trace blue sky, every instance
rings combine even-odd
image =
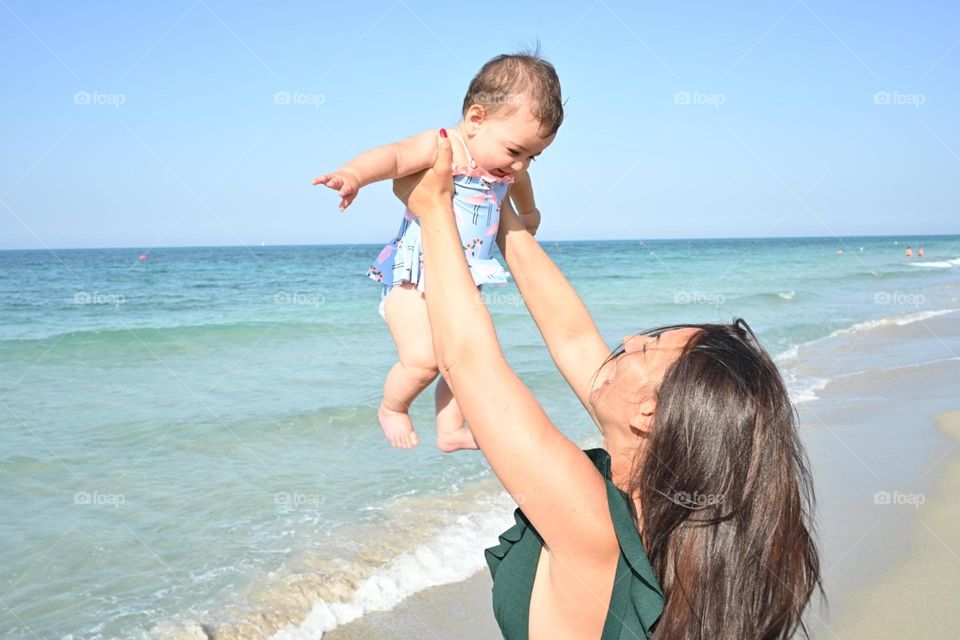
[[[743,3],[526,2],[479,4],[401,0],[354,3],[175,1],[159,3],[56,2],[40,3],[0,0],[0,117],[4,120],[0,161],[0,248],[297,244],[383,242],[393,234],[401,214],[387,184],[372,185],[341,215],[334,195],[308,183],[363,150],[422,130],[456,124],[466,84],[486,59],[539,41],[559,73],[567,101],[565,124],[532,171],[543,218],[540,236],[550,240],[689,237],[902,235],[959,233],[960,172],[960,9],[953,3],[784,1]]]

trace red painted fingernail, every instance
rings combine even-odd
[[[443,128],[442,127],[439,131],[440,137],[445,139],[446,138],[448,137],[446,130]]]

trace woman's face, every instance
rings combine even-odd
[[[652,421],[656,393],[668,368],[676,361],[689,341],[699,330],[695,328],[683,328],[664,331],[660,334],[627,336],[623,339],[624,351],[601,368],[590,396],[590,402],[599,421],[606,428],[616,426],[625,429],[631,427],[643,429]]]

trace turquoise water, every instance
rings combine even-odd
[[[442,454],[432,447],[432,391],[423,395],[412,411],[425,445],[409,453],[388,447],[374,417],[384,375],[395,358],[393,344],[377,311],[378,287],[362,276],[379,246],[155,249],[145,261],[131,249],[0,252],[0,414],[4,416],[0,460],[0,566],[0,632],[5,637],[148,637],[191,619],[217,627],[264,614],[296,622],[319,601],[345,606],[325,608],[326,627],[439,581],[459,579],[483,563],[479,549],[508,513],[479,453]],[[922,238],[769,239],[559,243],[545,247],[578,289],[611,345],[640,329],[666,323],[747,319],[779,361],[797,402],[812,402],[825,379],[873,366],[867,353],[818,369],[803,350],[831,337],[860,335],[884,324],[914,322],[960,306],[960,237]],[[514,286],[485,290],[507,357],[559,426],[581,443],[596,432],[554,368]],[[465,547],[431,565],[431,541],[453,532]],[[927,249],[923,262],[902,257],[907,243]]]

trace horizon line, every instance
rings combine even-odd
[[[859,238],[881,239],[886,238],[894,239],[911,238],[915,239],[945,237],[960,237],[960,232],[955,233],[921,234],[908,235],[904,234],[881,234],[853,235],[844,237],[811,235],[781,236],[715,236],[656,238],[597,238],[554,240],[547,238],[539,239],[540,244],[554,244],[584,242],[655,242],[697,240],[770,240],[811,239],[834,240],[842,243],[848,240]],[[31,251],[73,251],[96,250],[127,250],[150,251],[158,249],[247,248],[329,247],[356,246],[381,246],[383,242],[349,242],[292,244],[281,243],[277,244],[233,244],[159,245],[148,247],[130,245],[126,246],[54,247],[0,248],[0,252]]]

